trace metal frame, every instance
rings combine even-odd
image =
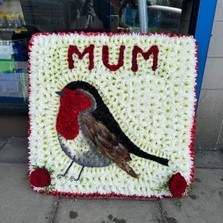
[[[198,43],[198,73],[196,90],[197,104],[198,104],[201,88],[204,73],[207,56],[212,29],[214,18],[217,1],[218,0],[200,0],[200,2],[197,21],[196,26],[195,37]]]

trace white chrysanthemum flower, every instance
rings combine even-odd
[[[195,96],[193,91],[195,84],[195,72],[196,61],[194,57],[195,43],[193,39],[186,37],[169,37],[165,35],[142,36],[138,34],[133,34],[130,42],[129,35],[110,36],[104,35],[89,36],[75,34],[71,35],[67,34],[63,36],[53,34],[49,36],[37,36],[33,41],[32,51],[30,59],[31,67],[30,81],[32,88],[30,96],[30,112],[31,116],[30,125],[31,131],[30,140],[30,162],[38,166],[45,166],[61,173],[65,171],[71,160],[62,152],[59,145],[55,128],[57,114],[60,102],[54,92],[60,90],[69,83],[76,80],[86,81],[94,85],[98,90],[104,101],[122,129],[131,140],[142,149],[156,155],[170,158],[169,168],[162,168],[159,164],[132,156],[133,159],[130,164],[138,173],[143,172],[137,182],[114,165],[104,168],[86,168],[82,174],[80,182],[72,182],[69,178],[77,175],[81,167],[76,165],[69,170],[68,178],[59,179],[53,178],[56,190],[65,192],[86,193],[99,193],[104,194],[113,192],[119,194],[146,196],[154,196],[171,195],[163,188],[159,193],[155,189],[167,181],[167,177],[176,171],[180,171],[189,183],[190,179],[190,171],[192,163],[189,153],[189,147],[191,140],[190,130],[192,126],[191,121],[194,115],[194,108]],[[91,43],[95,44],[94,61],[94,69],[89,72],[88,67],[89,60],[87,56],[80,60],[74,54],[75,64],[75,70],[69,70],[67,63],[67,48],[71,45],[77,45],[81,53]],[[132,61],[132,50],[136,42],[145,53],[153,44],[159,47],[158,66],[157,71],[152,71],[153,56],[146,60],[139,53],[137,60],[139,68],[136,74],[131,71]],[[117,64],[119,48],[122,43],[125,47],[124,66],[115,72],[110,71],[103,65],[101,45],[109,45],[109,64]],[[89,148],[81,135],[75,140],[63,142],[72,149],[73,154],[77,151],[86,152]],[[145,170],[149,172],[144,174]]]

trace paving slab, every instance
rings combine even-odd
[[[172,200],[169,199],[160,201],[162,205],[163,211],[163,222],[166,223],[218,223],[222,222],[223,216],[223,169],[196,169],[195,186],[193,192],[189,197],[181,199],[177,206]],[[181,202],[180,207],[178,206]]]
[[[6,140],[8,141],[7,142],[0,151],[0,162],[11,162],[9,163],[16,162],[20,162],[27,163],[28,161],[28,139],[26,138],[10,138]]]
[[[31,189],[29,185],[27,174],[27,164],[12,164],[0,163],[0,217],[0,223],[14,223],[12,222],[20,223],[49,223],[52,216],[53,206],[54,201],[55,203],[55,197],[38,194]]]
[[[161,222],[161,213],[159,210],[159,206],[158,201],[150,201],[128,200],[115,200],[110,199],[106,200],[94,199],[82,199],[78,200],[68,199],[62,199],[59,209],[57,214],[56,223],[89,223],[108,223],[112,222],[117,223],[141,223],[150,222],[154,223]]]
[[[202,150],[204,151],[200,151],[196,152],[195,157],[195,166],[199,168],[222,168],[223,170],[223,150],[216,150],[208,151]]]
[[[0,138],[0,151],[6,142],[6,139],[2,138]]]

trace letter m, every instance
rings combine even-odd
[[[90,45],[84,49],[82,53],[81,53],[76,45],[70,45],[68,49],[68,57],[67,62],[68,60],[68,65],[69,69],[73,69],[75,66],[74,60],[73,58],[73,54],[75,54],[77,55],[79,60],[82,60],[84,56],[88,54],[89,60],[89,64],[88,69],[91,70],[94,68],[94,45],[92,44]]]
[[[132,66],[131,70],[134,72],[137,72],[138,70],[138,64],[137,57],[139,53],[142,55],[145,60],[148,60],[152,54],[153,56],[153,61],[152,70],[155,71],[157,69],[158,57],[159,50],[157,46],[156,45],[152,45],[154,46],[151,46],[147,52],[144,52],[140,47],[136,46],[134,46],[132,54]]]

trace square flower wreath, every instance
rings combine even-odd
[[[31,185],[35,191],[58,195],[77,197],[123,197],[134,198],[165,197],[181,197],[187,194],[193,181],[194,173],[194,149],[195,85],[197,61],[196,55],[197,51],[196,42],[191,36],[180,36],[164,34],[120,34],[90,33],[61,33],[57,34],[43,33],[32,36],[30,43],[29,75],[30,83],[29,111],[30,121],[29,148],[29,173]]]

